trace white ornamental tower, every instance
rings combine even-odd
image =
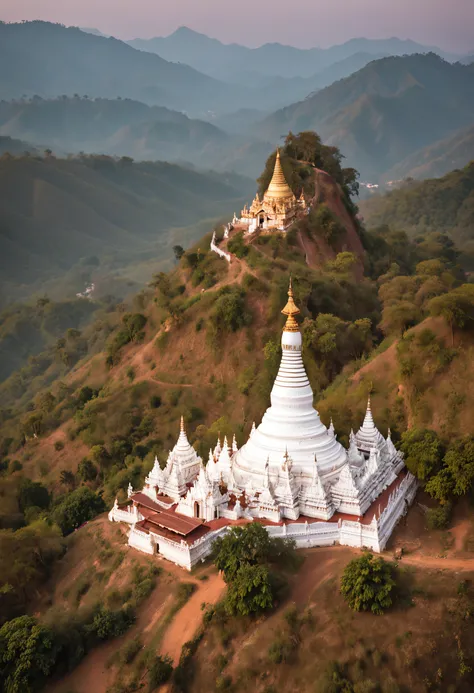
[[[300,311],[294,303],[292,287],[290,282],[287,304],[282,311],[287,317],[281,340],[282,356],[280,367],[271,394],[271,405],[264,414],[261,424],[253,431],[247,442],[235,455],[233,461],[234,475],[240,487],[250,485],[256,489],[263,489],[265,485],[265,468],[268,459],[271,476],[276,475],[286,452],[292,458],[292,473],[303,486],[311,484],[314,477],[314,467],[316,463],[321,481],[336,480],[347,459],[347,453],[321,421],[318,413],[313,406],[313,393],[302,361],[302,336],[295,318]]]

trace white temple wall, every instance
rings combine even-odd
[[[407,512],[409,507],[414,501],[418,487],[417,479],[409,472],[406,477],[392,495],[379,520],[380,551],[384,549],[397,523]]]
[[[136,508],[132,505],[127,506],[127,510],[121,509],[114,505],[111,510],[108,514],[109,521],[122,522],[133,525],[138,521],[142,520],[143,517]]]
[[[230,263],[231,261],[231,254],[228,253],[219,248],[215,243],[215,234],[213,234],[213,235],[210,246],[211,250],[216,253],[221,257],[225,259]]]
[[[415,498],[417,487],[416,479],[409,473],[392,495],[387,506],[378,520],[374,519],[369,525],[351,521],[327,522],[322,521],[313,523],[300,522],[284,525],[267,526],[266,530],[272,538],[294,539],[297,548],[306,548],[328,546],[337,544],[371,550],[377,553],[383,551],[395,526],[402,516],[406,514],[408,508]],[[130,546],[150,555],[156,553],[189,571],[200,561],[205,559],[212,552],[212,545],[216,538],[228,532],[231,526],[227,526],[209,533],[189,546],[185,541],[176,542],[152,533],[148,535],[132,527],[128,542]],[[123,521],[128,521],[132,513],[113,509],[108,515],[119,521],[117,517],[126,516]]]
[[[128,545],[150,555],[154,555],[154,543],[151,536],[148,534],[139,530],[132,526],[129,536]]]

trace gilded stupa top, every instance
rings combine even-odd
[[[294,302],[291,277],[288,292],[288,299],[287,303],[281,312],[283,314],[288,316],[284,327],[284,331],[289,332],[298,332],[299,328],[298,324],[294,316],[300,313],[300,311]]]
[[[294,195],[285,178],[281,164],[279,148],[277,152],[273,175],[267,191],[265,192],[264,199],[268,198],[282,200],[294,199]]]

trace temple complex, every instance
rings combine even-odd
[[[267,230],[272,229],[284,231],[294,222],[298,211],[307,208],[303,192],[298,201],[286,180],[282,168],[279,149],[277,149],[274,171],[269,186],[261,201],[258,192],[249,209],[245,206],[241,213],[240,220],[234,218],[234,223],[239,223],[247,228],[248,232],[252,233],[259,229]]]
[[[302,361],[302,337],[296,318],[299,312],[290,283],[287,303],[282,312],[287,318],[281,338],[282,354],[280,367],[271,392],[271,403],[258,426],[253,425],[247,441],[240,449],[235,440],[218,440],[205,465],[189,442],[182,419],[179,437],[162,470],[157,458],[141,492],[136,492],[129,486],[129,502],[121,505],[116,501],[108,516],[111,521],[122,521],[130,524],[129,545],[150,554],[158,554],[188,569],[210,554],[213,541],[236,522],[258,521],[265,525],[270,535],[294,539],[298,547],[324,546],[336,544],[365,547],[377,552],[383,550],[397,522],[406,512],[416,493],[416,480],[404,467],[403,456],[392,442],[389,430],[386,439],[375,425],[369,397],[365,418],[359,430],[350,434],[348,451],[339,443],[332,422],[327,429],[313,405],[313,393]]]

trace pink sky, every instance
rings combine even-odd
[[[5,21],[41,19],[79,26],[94,27],[121,38],[149,37],[169,34],[182,24],[226,42],[236,42],[253,46],[275,41],[303,47],[326,46],[359,36],[378,38],[394,36],[409,38],[455,52],[474,51],[474,0],[301,0],[297,3],[280,0],[255,2],[251,0],[149,0],[1,0],[0,17]]]

